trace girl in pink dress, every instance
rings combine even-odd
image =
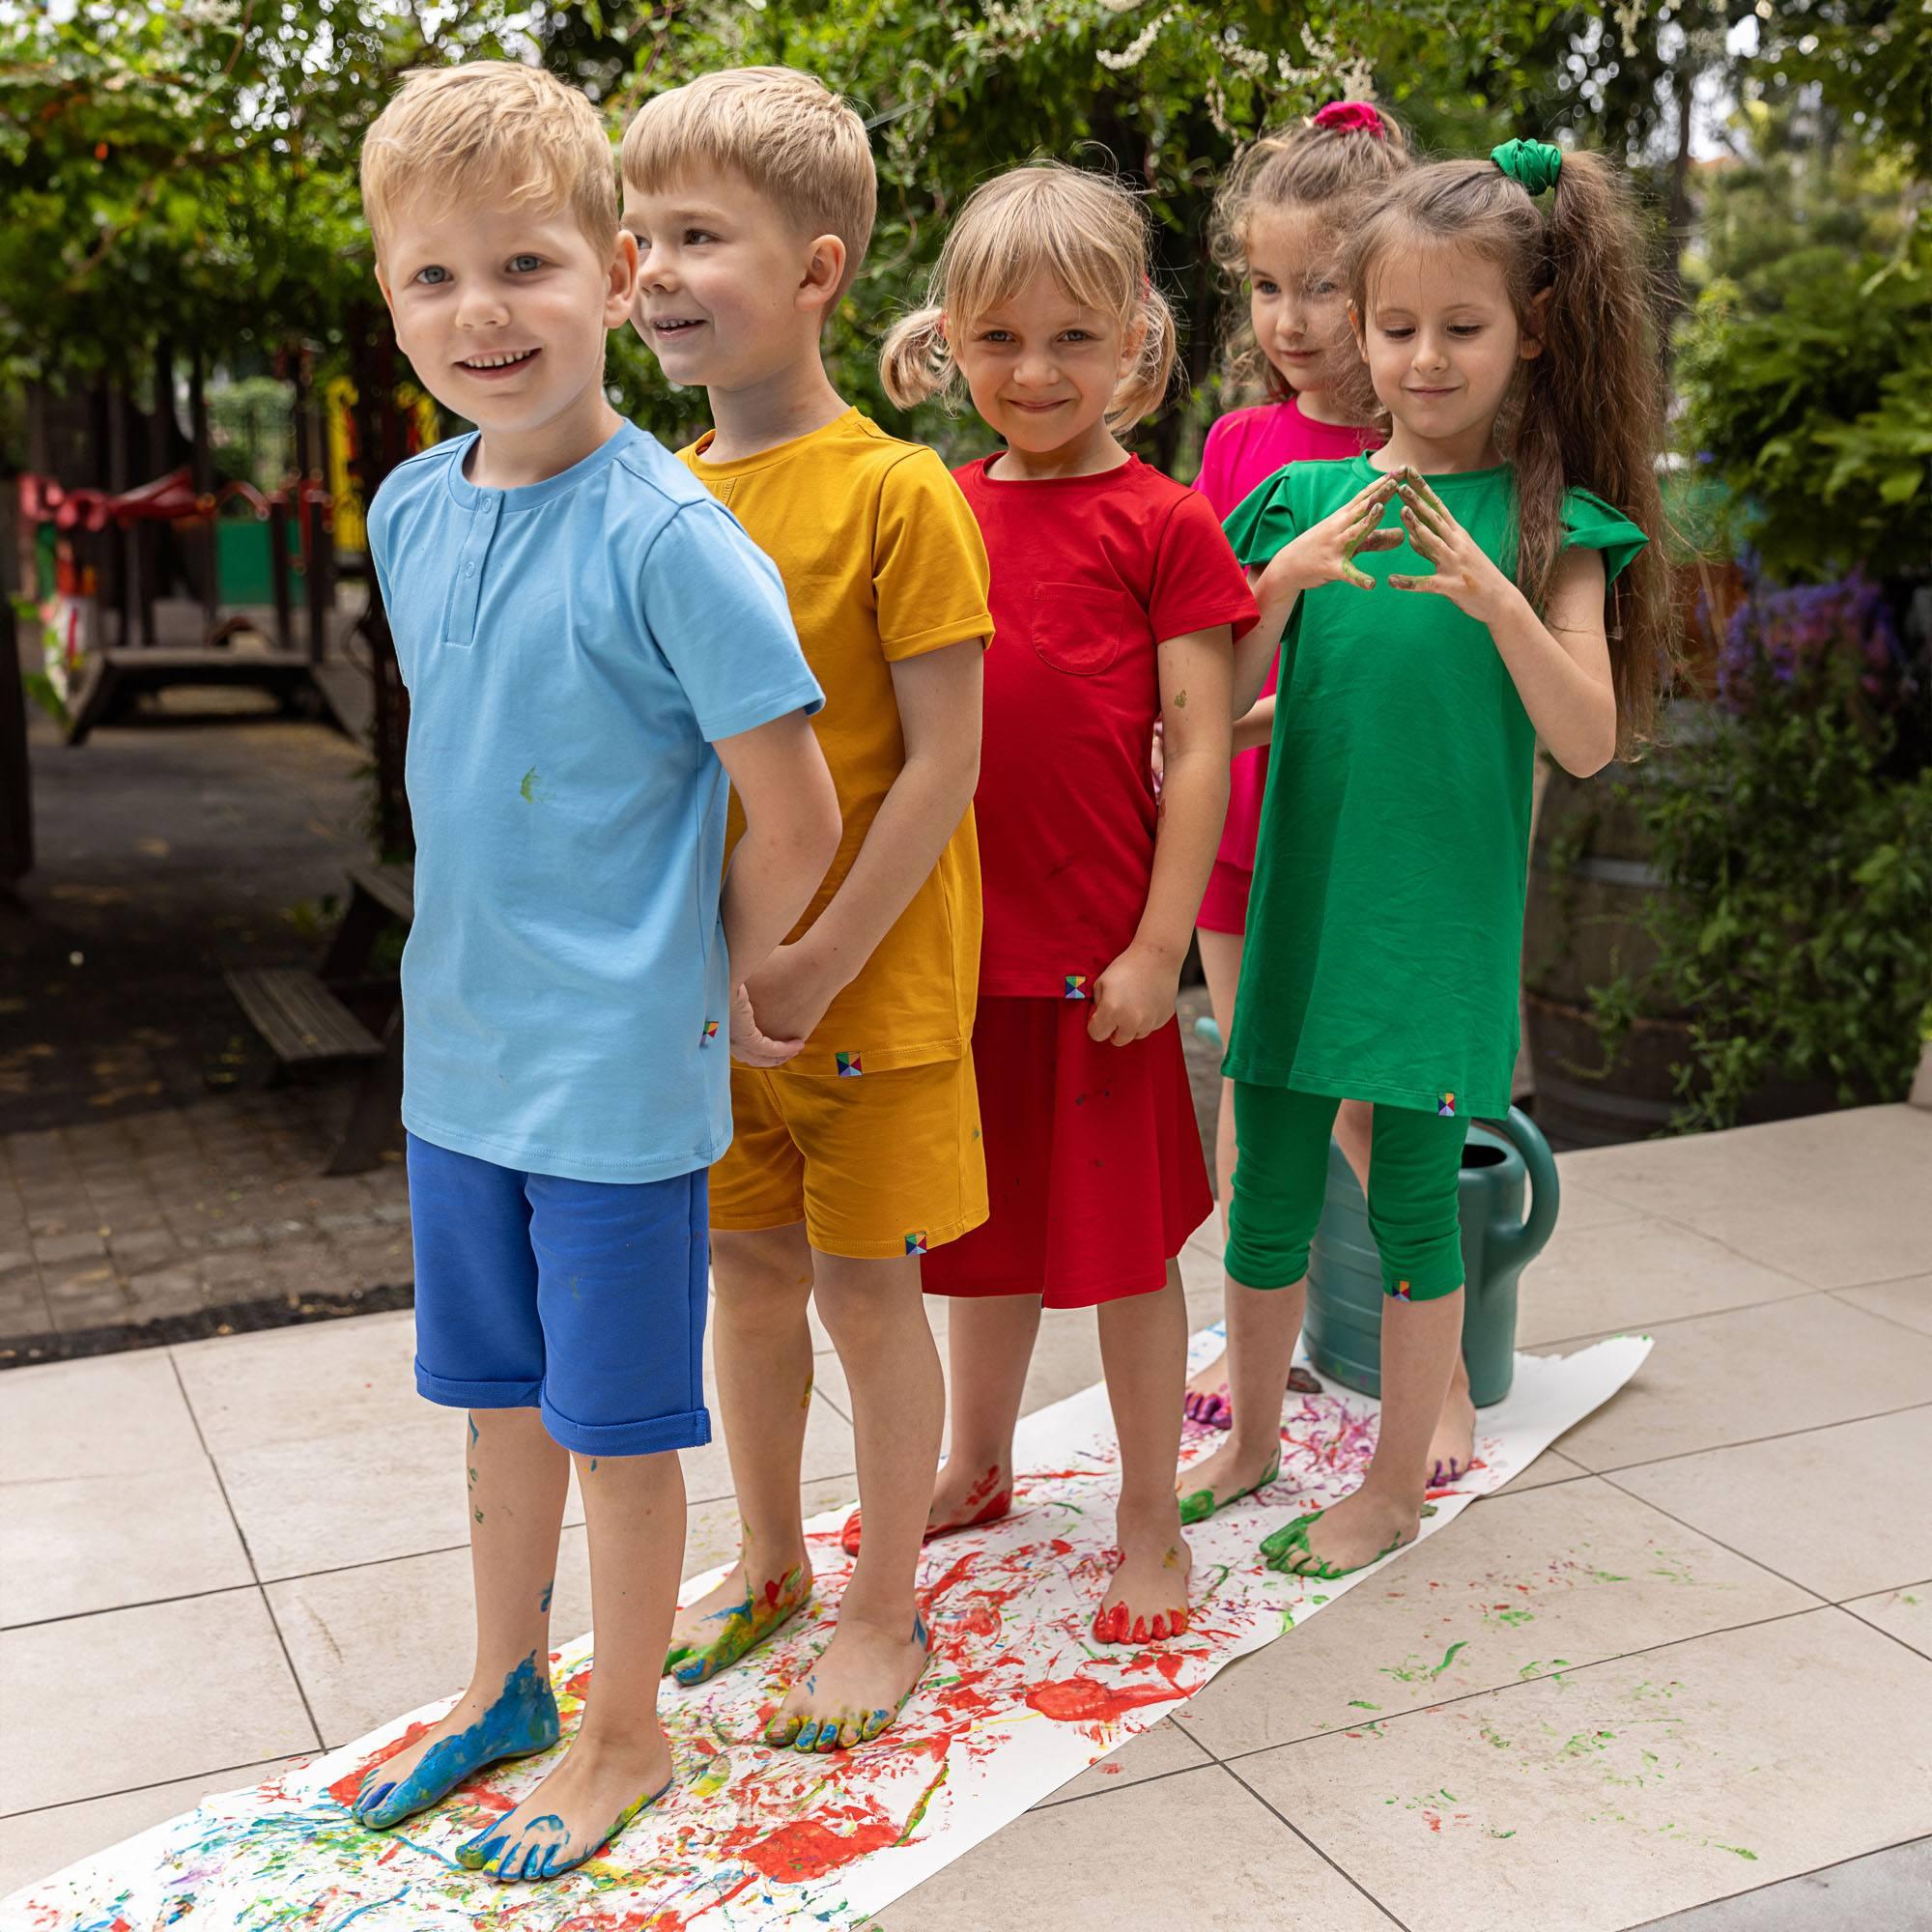
[[[1330,102],[1302,126],[1261,137],[1236,159],[1217,193],[1211,238],[1216,260],[1249,291],[1248,325],[1234,360],[1236,379],[1260,385],[1268,400],[1223,415],[1208,431],[1195,486],[1223,520],[1259,484],[1293,462],[1351,458],[1384,440],[1349,317],[1338,263],[1352,210],[1372,191],[1412,164],[1401,128],[1371,102]],[[1231,1037],[1275,701],[1272,669],[1258,702],[1235,726],[1230,803],[1223,837],[1198,921],[1198,941],[1212,1010],[1224,1040]],[[1190,1420],[1226,1429],[1232,1420],[1225,1353],[1191,1378],[1183,1406]],[[1287,1311],[1279,1297],[1229,1288],[1225,1308],[1229,1350]],[[1350,1100],[1341,1107],[1334,1132],[1365,1185],[1371,1109]],[[1236,1158],[1231,1084],[1223,1081],[1216,1142],[1216,1178],[1225,1230],[1228,1184]],[[1187,1500],[1198,1518],[1235,1497],[1216,1489],[1216,1457],[1191,1466]],[[1454,1459],[1454,1428],[1435,1447]]]

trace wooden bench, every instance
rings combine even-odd
[[[270,1047],[281,1067],[375,1059],[383,1053],[383,1044],[329,989],[319,976],[303,968],[277,967],[229,972],[225,977],[245,1015]]]

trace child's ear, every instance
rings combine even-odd
[[[383,265],[379,258],[375,268],[375,275],[381,294],[393,324],[395,308],[394,298]]]
[[[1119,374],[1123,378],[1138,366],[1145,350],[1149,326],[1144,316],[1136,319],[1124,333],[1119,362]]]
[[[631,316],[634,308],[639,263],[639,249],[635,234],[621,227],[607,267],[607,282],[605,301],[605,322],[607,329],[620,327]]]
[[[798,288],[796,301],[799,308],[817,310],[822,316],[831,309],[843,277],[847,259],[846,245],[838,235],[824,234],[812,239],[804,273]]]
[[[1369,359],[1365,332],[1361,315],[1352,299],[1347,309],[1349,324],[1355,340],[1359,359],[1366,364]]]
[[[1529,304],[1531,315],[1529,323],[1520,330],[1518,354],[1520,359],[1532,359],[1544,354],[1548,313],[1554,288],[1545,288],[1533,295]]]

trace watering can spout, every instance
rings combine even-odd
[[[1494,1124],[1523,1160],[1532,1191],[1528,1213],[1520,1223],[1499,1222],[1491,1229],[1491,1238],[1512,1271],[1519,1270],[1542,1251],[1555,1226],[1560,1203],[1560,1182],[1554,1158],[1541,1131],[1521,1109],[1512,1106],[1506,1119]]]

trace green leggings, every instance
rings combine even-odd
[[[1326,1194],[1331,1128],[1340,1103],[1336,1097],[1236,1081],[1234,1094],[1238,1155],[1233,1177],[1226,1269],[1233,1280],[1254,1289],[1272,1290],[1301,1282]],[[1377,1105],[1374,1115],[1367,1213],[1382,1264],[1384,1293],[1401,1299],[1423,1300],[1448,1295],[1463,1285],[1459,1214],[1459,1176],[1468,1121],[1394,1105]]]

